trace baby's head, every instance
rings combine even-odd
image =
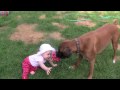
[[[39,50],[38,54],[42,55],[44,59],[49,59],[50,57],[50,55],[51,51],[55,51],[55,49],[49,44],[42,44],[39,49]]]

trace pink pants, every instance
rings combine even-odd
[[[28,79],[28,76],[31,71],[36,71],[38,67],[34,67],[30,64],[29,59],[27,56],[22,63],[22,71],[23,69],[22,74],[22,79]]]

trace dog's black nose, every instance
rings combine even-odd
[[[65,56],[64,55],[62,52],[58,51],[56,52],[56,56],[63,59],[68,58]]]
[[[61,58],[61,55],[59,51],[56,51],[56,56],[60,58]]]

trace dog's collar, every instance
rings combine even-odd
[[[78,39],[76,38],[75,38],[77,50],[77,54],[80,55],[80,43]]]

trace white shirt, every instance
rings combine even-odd
[[[46,61],[41,55],[37,54],[34,54],[29,56],[29,60],[31,64],[31,65],[35,67],[40,66],[39,63],[39,62],[44,64]]]

